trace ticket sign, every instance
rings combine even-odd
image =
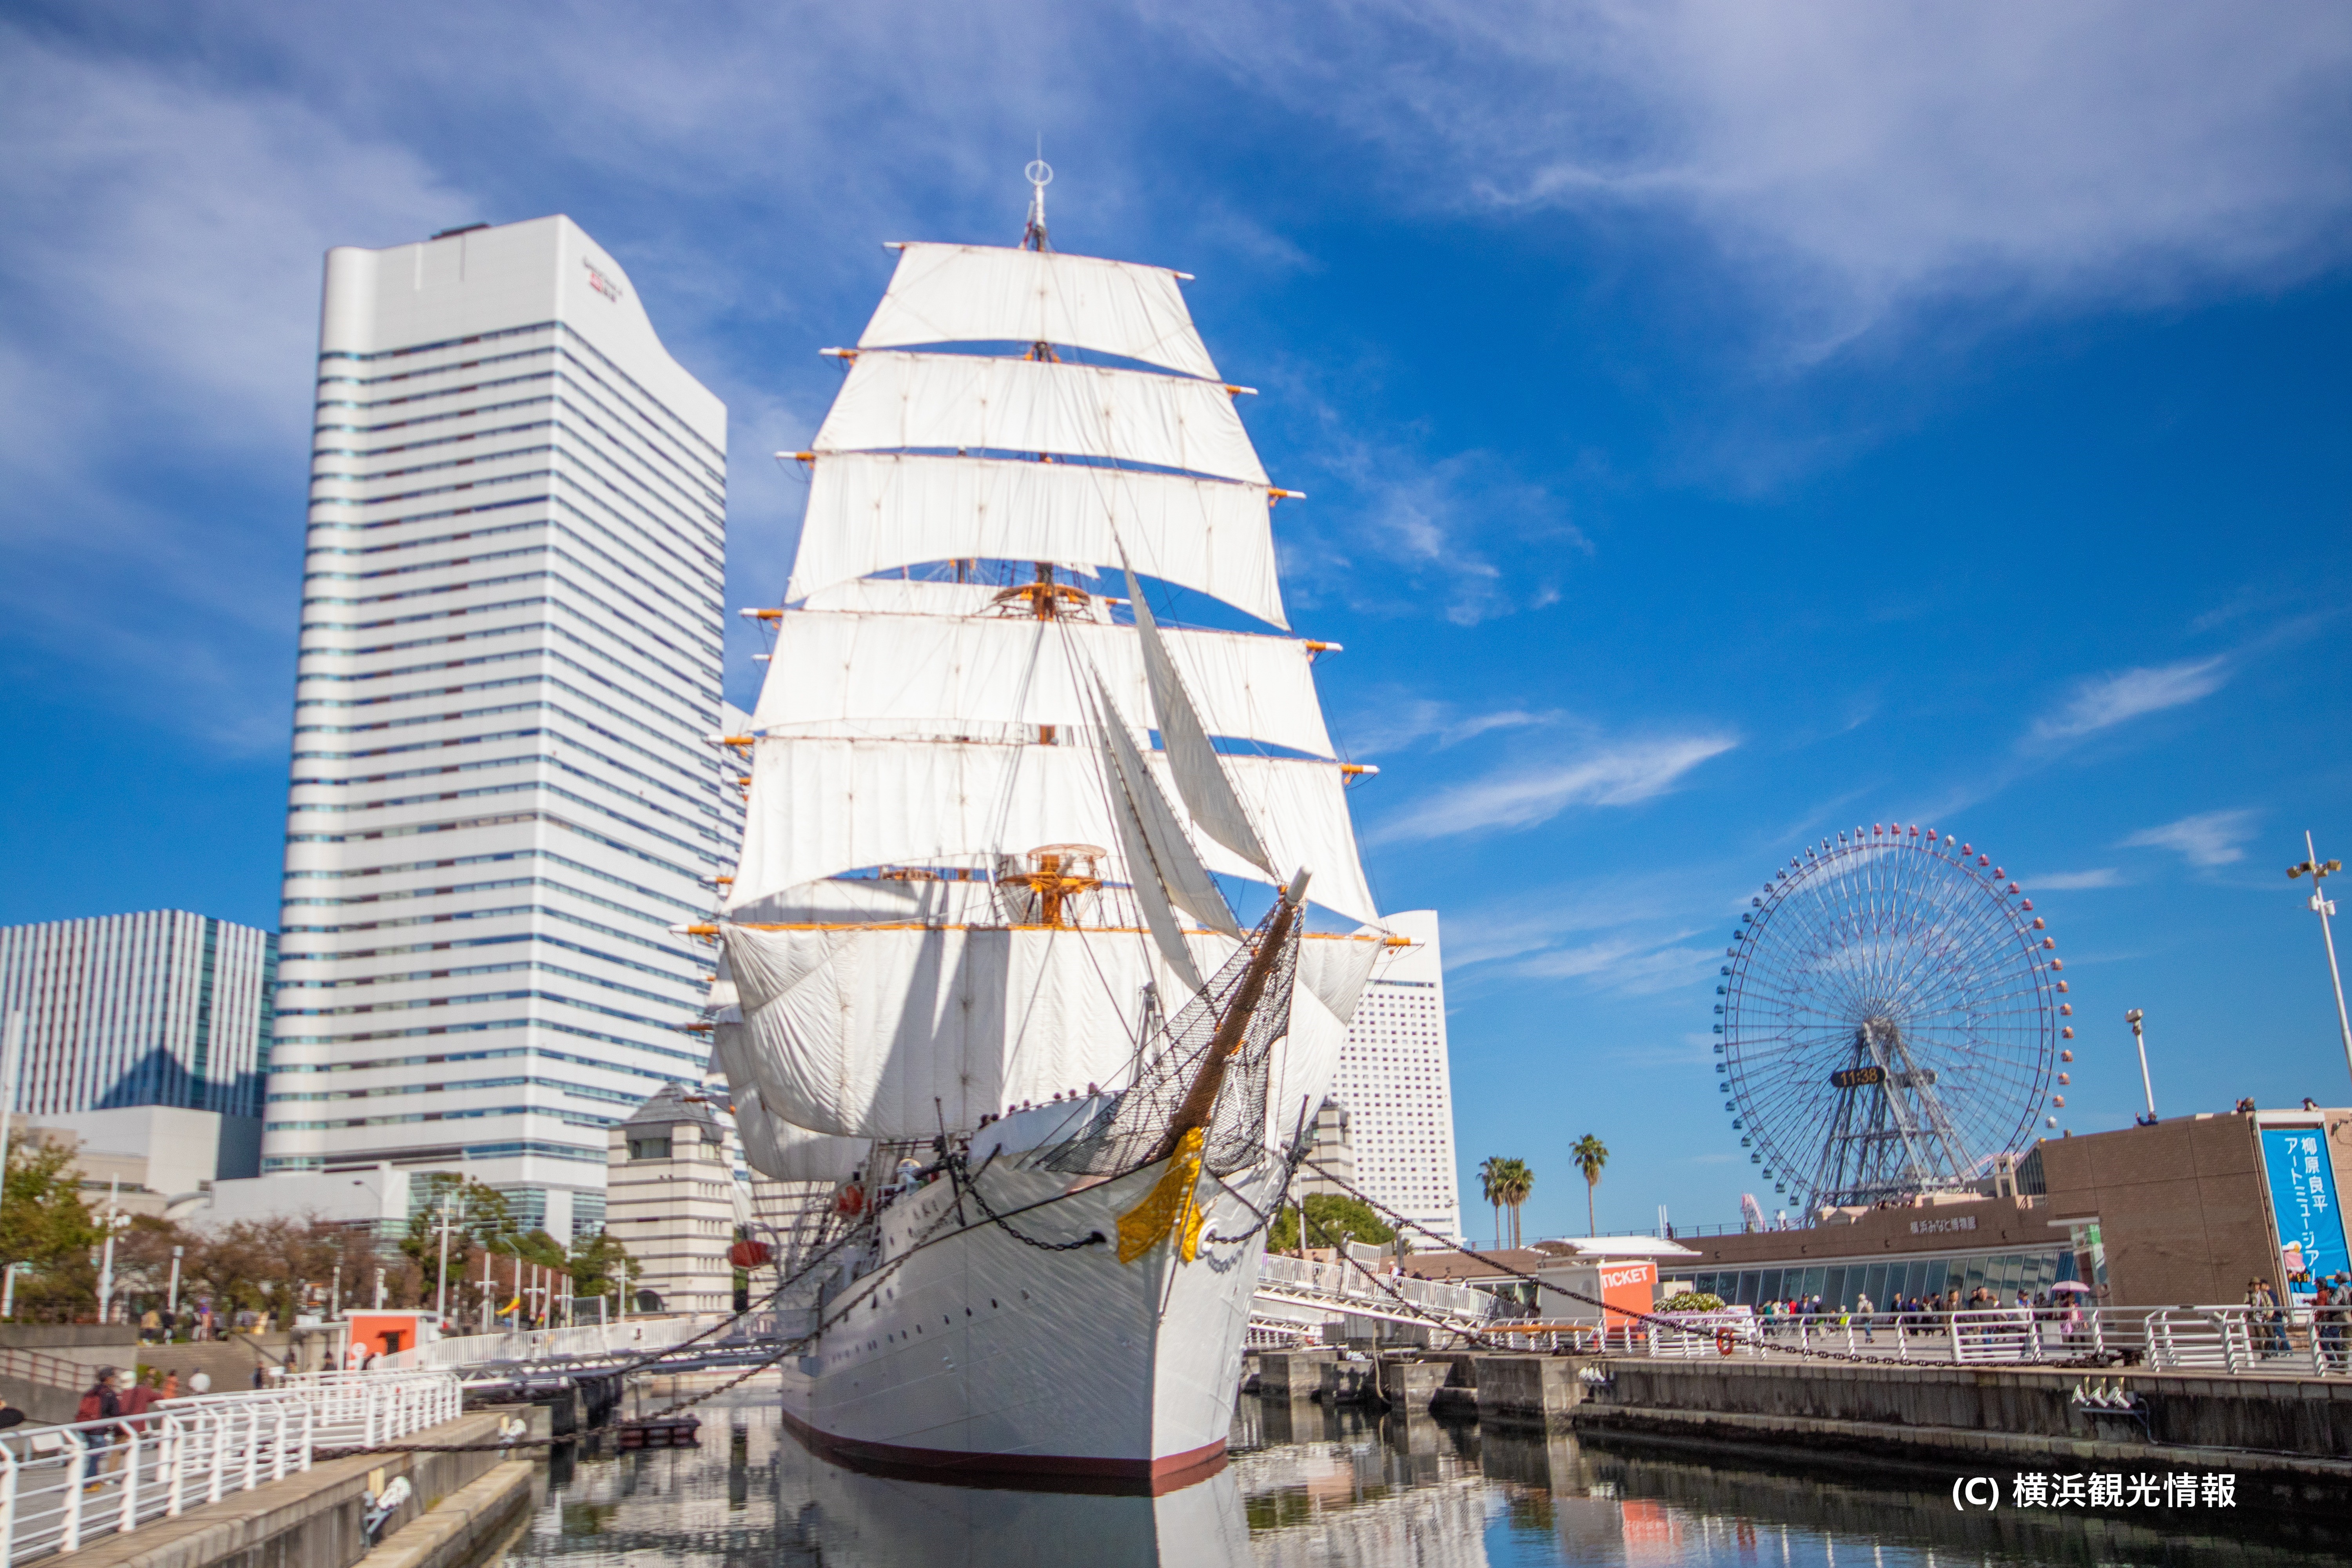
[[[1653,1310],[1657,1276],[1654,1263],[1650,1259],[1603,1261],[1598,1265],[1600,1294],[1605,1304],[1604,1327],[1612,1330],[1636,1325],[1638,1320],[1624,1313],[1646,1315]]]
[[[2291,1294],[2307,1296],[2315,1292],[2317,1280],[2352,1269],[2326,1135],[2321,1128],[2263,1128],[2261,1134],[2271,1201],[2277,1221],[2279,1243]]]

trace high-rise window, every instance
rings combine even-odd
[[[0,1013],[21,1010],[26,1017],[26,1042],[16,1110],[35,1117],[159,1105],[242,1118],[258,1117],[269,1051],[277,939],[271,932],[181,910],[159,910],[0,928]]]
[[[1346,1035],[1333,1093],[1349,1112],[1358,1185],[1376,1200],[1450,1238],[1461,1237],[1437,915],[1423,910],[1382,917],[1385,925],[1414,944],[1375,973]]]
[[[740,792],[708,737],[722,727],[725,408],[665,352],[625,273],[568,218],[550,217],[381,250],[335,249],[327,258],[284,888],[282,971],[262,1163],[266,1173],[394,1164],[457,1170],[509,1190],[545,1194],[544,1222],[560,1236],[596,1209],[603,1189],[607,1130],[665,1081],[698,1081],[708,1050],[692,1023],[706,992],[707,958],[669,928],[709,910],[712,878],[737,857]]]

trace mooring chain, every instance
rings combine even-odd
[[[1107,1239],[1098,1229],[1083,1237],[1061,1243],[1049,1242],[1029,1236],[1012,1225],[1006,1217],[996,1213],[980,1191],[977,1182],[960,1159],[950,1157],[946,1163],[950,1175],[959,1194],[969,1194],[986,1219],[1025,1246],[1045,1252],[1067,1252],[1107,1244]]]

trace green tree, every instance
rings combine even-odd
[[[1347,1241],[1380,1246],[1393,1242],[1395,1232],[1362,1200],[1333,1194],[1317,1194],[1307,1196],[1301,1205],[1304,1235],[1308,1246],[1338,1249]]]
[[[628,1254],[622,1243],[608,1234],[601,1231],[574,1240],[568,1264],[576,1297],[607,1296],[617,1287],[627,1300],[643,1267]]]
[[[23,1139],[12,1142],[0,1187],[0,1261],[27,1266],[18,1279],[16,1296],[17,1316],[47,1321],[69,1321],[84,1312],[94,1312],[96,1273],[89,1256],[102,1236],[82,1198],[72,1146]]]
[[[1490,1156],[1481,1163],[1478,1173],[1485,1199],[1489,1202],[1494,1213],[1496,1244],[1498,1248],[1503,1245],[1504,1234],[1501,1214],[1504,1200],[1500,1182],[1506,1160],[1499,1156]]]
[[[434,1172],[423,1177],[423,1191],[413,1193],[411,1219],[398,1247],[417,1268],[424,1299],[438,1300],[444,1203],[447,1204],[449,1222],[448,1260],[453,1313],[460,1315],[461,1288],[480,1275],[476,1262],[484,1249],[506,1249],[516,1231],[510,1207],[504,1194],[478,1181],[447,1172]]]
[[[1535,1179],[1533,1172],[1523,1159],[1507,1158],[1496,1162],[1496,1189],[1501,1204],[1510,1211],[1510,1246],[1516,1248],[1522,1245],[1521,1207],[1531,1193]]]
[[[1587,1133],[1570,1149],[1571,1160],[1583,1175],[1588,1184],[1588,1235],[1597,1230],[1594,1205],[1595,1189],[1611,1153],[1604,1143],[1593,1134]]]

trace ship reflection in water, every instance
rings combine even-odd
[[[848,1471],[806,1452],[781,1425],[774,1391],[741,1389],[704,1404],[701,1447],[587,1456],[558,1464],[549,1495],[505,1551],[506,1568],[668,1563],[790,1568],[1076,1568],[1151,1563],[1179,1568],[1533,1568],[1582,1564],[1888,1565],[2074,1563],[2299,1565],[2347,1561],[2345,1541],[2292,1543],[2294,1529],[2261,1520],[2089,1520],[2016,1513],[1956,1515],[1945,1474],[1859,1476],[1851,1469],[1780,1469],[1736,1458],[1651,1450],[1419,1419],[1369,1420],[1354,1412],[1241,1400],[1228,1467],[1208,1480],[1160,1497],[1060,1495],[951,1487]]]

